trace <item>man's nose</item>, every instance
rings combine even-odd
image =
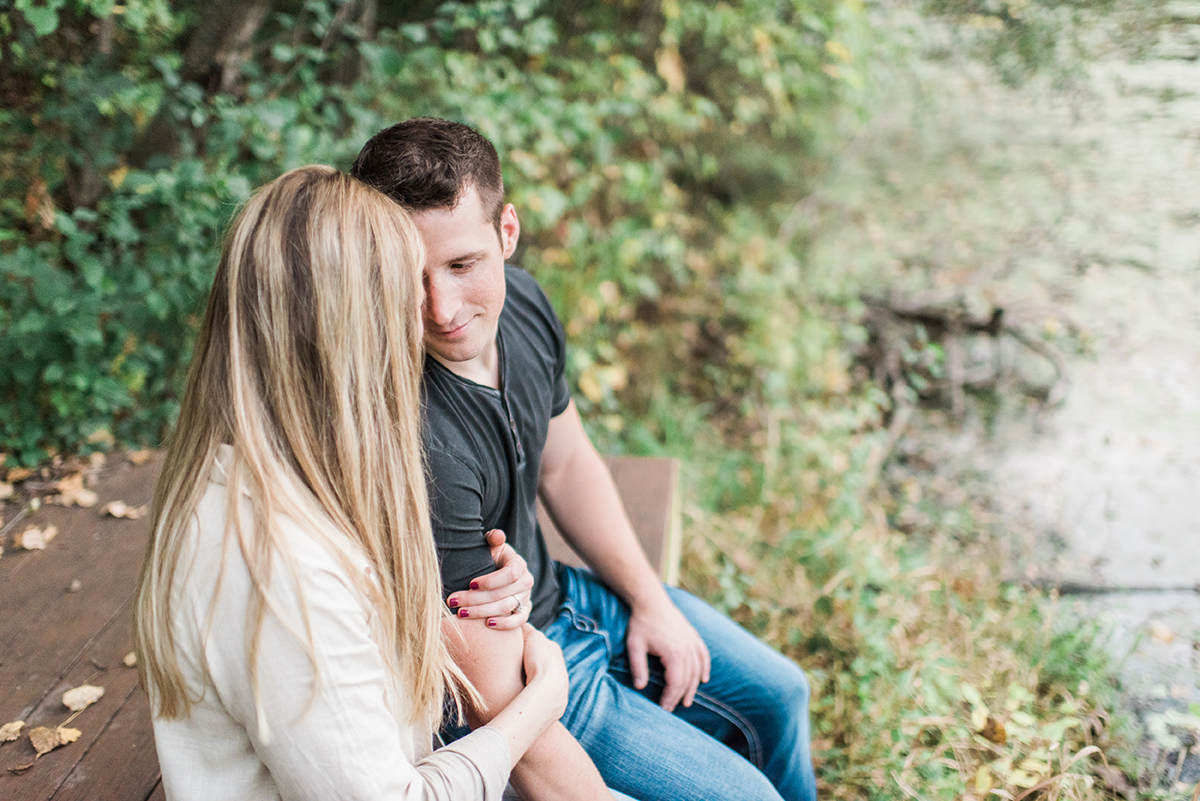
[[[456,314],[461,306],[461,300],[457,291],[452,282],[438,276],[431,276],[426,278],[425,287],[424,312],[428,321],[439,327],[445,327],[454,322]]]

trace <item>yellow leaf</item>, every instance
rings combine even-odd
[[[852,60],[852,56],[848,48],[842,43],[836,40],[827,40],[825,47],[828,53],[838,59],[844,62],[848,62]]]
[[[590,368],[582,372],[578,380],[578,386],[580,390],[591,402],[596,403],[600,402],[603,397],[603,391],[594,368]]]
[[[40,756],[52,750],[61,744],[57,729],[45,727],[36,727],[29,732],[30,740],[35,750],[36,755]]]
[[[136,666],[137,662],[137,658],[135,652],[130,652],[122,659],[122,663],[127,667],[131,668]]]
[[[115,518],[121,518],[134,520],[140,518],[146,514],[147,510],[146,506],[131,507],[121,501],[117,500],[109,503],[101,508],[101,512]]]
[[[987,765],[980,765],[976,772],[974,787],[977,792],[986,793],[992,788],[992,778],[991,773]]]
[[[130,462],[136,466],[139,466],[145,463],[153,455],[153,451],[147,449],[143,450],[131,451],[126,454]]]
[[[0,482],[0,500],[4,500],[10,497],[15,493],[12,484],[5,482]]]
[[[1015,770],[1008,776],[1008,782],[1017,787],[1028,788],[1038,783],[1038,779],[1034,776],[1022,770]]]
[[[15,467],[8,470],[5,479],[7,482],[14,483],[25,480],[33,475],[33,469],[22,467]]]
[[[43,550],[46,546],[58,534],[56,526],[50,525],[43,529],[33,527],[13,536],[13,545],[17,548],[27,550]]]
[[[73,711],[83,710],[101,698],[105,692],[104,688],[86,684],[67,691],[62,695],[62,701],[65,706]]]
[[[103,428],[99,428],[94,431],[87,437],[86,442],[93,444],[103,444],[110,447],[115,443],[115,439],[111,432]]]
[[[0,726],[0,743],[13,741],[17,739],[21,731],[26,724],[24,720],[17,720]]]
[[[676,48],[664,48],[656,53],[655,62],[658,73],[667,85],[668,89],[673,92],[678,92],[683,90],[686,82],[683,59]]]
[[[80,738],[82,732],[77,729],[64,727],[50,728],[46,727],[36,727],[29,732],[29,736],[37,757],[49,752],[60,746],[74,742]]]

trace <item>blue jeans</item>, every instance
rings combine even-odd
[[[668,801],[714,799],[815,801],[816,787],[809,745],[808,682],[797,666],[708,605],[682,590],[667,588],[671,598],[706,642],[712,657],[711,681],[701,685],[691,706],[666,713],[656,704],[664,685],[662,667],[652,657],[650,682],[642,692],[633,689],[625,642],[630,608],[588,572],[558,565],[558,576],[562,591],[560,614],[544,632],[563,649],[570,677],[570,698],[562,723],[578,739],[597,766],[607,785],[640,801]]]

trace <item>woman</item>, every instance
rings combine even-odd
[[[140,675],[154,706],[156,739],[166,793],[171,799],[368,798],[498,799],[512,765],[565,708],[567,679],[560,652],[540,634],[524,626],[526,688],[485,727],[432,754],[429,749],[447,690],[456,706],[473,692],[451,659],[441,633],[450,613],[443,607],[423,477],[419,425],[421,244],[408,216],[380,193],[329,167],[305,167],[285,174],[250,198],[229,234],[210,296],[176,430],[157,487],[153,531],[136,599],[135,630]]]

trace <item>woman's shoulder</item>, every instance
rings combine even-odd
[[[181,601],[206,615],[228,609],[235,612],[254,592],[254,583],[266,579],[269,603],[275,613],[302,614],[300,598],[323,593],[349,593],[366,609],[366,599],[362,597],[363,578],[370,580],[372,573],[367,557],[311,503],[303,503],[296,492],[279,494],[268,525],[261,525],[251,494],[242,486],[236,493],[230,491],[232,448],[223,444],[209,469],[209,479],[186,529],[176,579]],[[269,562],[262,559],[261,537],[276,539]],[[216,600],[223,602],[210,610]]]

